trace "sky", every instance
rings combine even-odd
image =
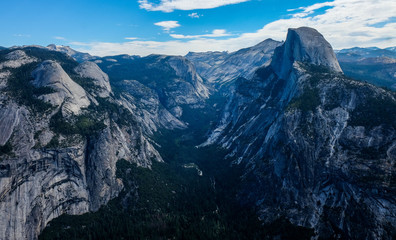
[[[195,52],[212,51],[233,51],[252,46],[268,38],[281,41],[286,39],[287,29],[305,26],[316,28],[332,45],[334,49],[340,49],[354,47],[370,47],[374,46],[382,48],[396,46],[396,0],[335,0],[331,1],[307,0],[109,0],[1,0],[0,9],[0,46],[9,47],[18,45],[45,45],[52,44],[69,46],[77,50],[99,56],[125,54],[145,56],[151,54],[186,55],[190,50]]]

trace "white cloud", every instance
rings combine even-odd
[[[201,15],[195,12],[192,13],[187,15],[192,18],[199,18],[204,15]]]
[[[222,29],[214,29],[211,34],[195,35],[187,35],[175,34],[171,34],[169,35],[173,38],[180,39],[189,39],[206,38],[213,38],[220,37],[231,36],[231,34],[227,33],[226,30]]]
[[[289,9],[286,11],[296,11],[300,10],[301,12],[294,14],[293,13],[293,17],[297,18],[301,17],[305,17],[313,13],[314,13],[314,11],[322,8],[325,7],[335,6],[335,2],[325,2],[323,3],[319,3],[306,7],[300,7],[296,9]]]
[[[165,31],[168,31],[173,28],[179,27],[181,25],[177,22],[179,21],[162,21],[160,22],[154,23],[154,25],[162,27]]]
[[[248,0],[161,0],[159,4],[152,3],[151,0],[138,0],[140,8],[145,9],[149,11],[156,11],[171,12],[174,10],[186,10],[205,9],[209,9],[216,8],[222,6],[240,3],[250,1]]]
[[[66,38],[60,36],[56,36],[52,38],[55,38],[53,39],[62,40],[66,40]]]
[[[287,28],[293,28],[303,26],[307,26],[315,28],[324,35],[327,40],[337,49],[356,46],[365,47],[374,46],[383,47],[396,45],[396,23],[394,19],[396,6],[395,0],[336,0],[332,2],[320,3],[298,9],[300,12],[293,14],[291,18],[279,20],[266,25],[256,33],[257,36],[270,37],[277,39],[284,39]],[[321,13],[315,15],[315,11],[327,6],[330,8]],[[375,27],[376,23],[382,25],[381,27]]]
[[[213,39],[215,33],[203,35],[193,35],[171,34],[171,37],[179,39],[165,42],[149,41],[133,41],[125,43],[91,43],[83,45],[76,45],[82,51],[86,51],[94,55],[111,55],[124,53],[140,55],[147,55],[153,53],[162,54],[183,55],[190,51],[234,51],[246,47],[252,46],[268,38],[272,38],[276,40],[285,40],[287,29],[303,26],[307,26],[315,28],[324,35],[324,36],[332,45],[336,49],[348,48],[357,46],[364,47],[376,46],[381,48],[393,46],[396,46],[396,25],[394,9],[396,9],[396,1],[392,0],[335,0],[335,1],[312,5],[293,10],[295,12],[286,19],[281,19],[270,23],[255,32],[245,33],[238,36],[231,36],[227,39]],[[329,7],[324,12],[322,7]],[[316,10],[322,10],[319,14]],[[216,33],[220,35],[221,31]]]
[[[123,39],[130,40],[135,40],[139,38],[135,37],[126,37]]]
[[[28,38],[32,36],[29,34],[13,34],[14,37],[17,37]]]

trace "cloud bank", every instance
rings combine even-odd
[[[81,45],[75,45],[80,51],[84,51],[94,55],[104,56],[125,53],[145,56],[151,53],[177,55],[184,55],[190,51],[235,51],[245,47],[252,46],[268,38],[279,40],[285,39],[288,28],[296,28],[302,26],[307,26],[315,28],[332,44],[333,48],[338,49],[353,47],[357,46],[362,47],[367,47],[376,46],[381,48],[393,46],[396,46],[396,20],[395,15],[396,1],[392,0],[336,0],[328,2],[315,4],[310,6],[290,10],[289,18],[278,20],[267,24],[257,31],[238,35],[231,35],[226,39],[214,39],[215,35],[228,34],[224,30],[204,35],[193,35],[171,34],[170,37],[177,39],[163,42],[155,41],[133,41],[121,43],[110,43],[98,42]]]

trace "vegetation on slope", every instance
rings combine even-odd
[[[376,126],[382,125],[384,124],[392,127],[396,130],[396,106],[395,102],[381,96],[370,96],[365,99],[365,104],[361,104],[357,106],[357,107],[353,112],[349,121],[349,124],[355,126],[365,126],[370,128]]]

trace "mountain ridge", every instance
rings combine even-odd
[[[344,77],[333,53],[328,64],[320,58],[316,59],[308,58],[309,62],[304,61],[304,56],[310,52],[320,52],[324,49],[308,49],[308,53],[300,51],[304,47],[295,44],[294,37],[288,37],[284,45],[276,49],[270,66],[259,68],[252,79],[240,79],[237,83],[236,90],[224,111],[222,119],[204,145],[219,144],[228,150],[228,156],[236,159],[234,164],[247,164],[242,180],[244,186],[239,194],[240,201],[257,206],[260,219],[265,223],[270,223],[281,217],[285,217],[295,224],[312,228],[322,237],[337,237],[356,239],[391,239],[394,230],[386,229],[378,226],[394,225],[395,219],[392,214],[396,205],[391,199],[394,192],[393,183],[387,178],[395,170],[386,168],[388,161],[394,163],[395,131],[395,121],[385,117],[396,105],[395,94],[377,88],[369,84],[355,81]],[[360,192],[371,192],[372,186],[385,195],[368,194],[356,194]],[[316,47],[328,44],[320,34],[316,41],[324,41]],[[341,216],[351,216],[347,222],[334,211],[341,211]],[[361,215],[370,220],[364,222],[353,214]],[[360,153],[372,149],[370,157]],[[385,108],[377,111],[375,101]],[[362,161],[369,166],[366,170],[360,167]],[[387,154],[379,155],[380,149],[386,149]],[[376,117],[379,112],[383,113],[383,118]],[[371,171],[376,165],[375,161],[381,166]],[[370,176],[371,180],[363,180],[365,176]],[[374,142],[365,142],[372,137]],[[365,202],[362,206],[355,202]],[[288,30],[293,35],[295,30]],[[371,212],[365,209],[376,209]]]
[[[198,72],[209,82],[211,82],[215,85],[224,85],[232,83],[236,78],[241,77],[249,78],[253,75],[256,68],[268,63],[274,49],[281,43],[271,39],[267,39],[250,48],[246,48],[230,53],[220,52],[198,53],[188,53],[185,58],[189,59],[200,67]],[[209,57],[209,65],[205,66],[202,62],[207,62]]]

